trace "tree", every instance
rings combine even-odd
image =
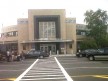
[[[83,40],[80,45],[81,50],[83,50],[92,48],[97,49],[98,48],[95,40],[90,38],[87,38]]]
[[[98,10],[94,12],[93,10],[86,11],[85,15],[84,13],[85,17],[85,20],[84,20],[86,23],[87,28],[89,29],[89,33],[88,34],[89,38],[94,39],[95,40],[98,47],[105,47],[107,45],[108,47],[108,36],[107,32],[108,22],[108,16],[106,11],[99,9]]]

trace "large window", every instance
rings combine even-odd
[[[51,22],[39,22],[39,38],[55,38],[56,36],[55,22],[53,21]]]

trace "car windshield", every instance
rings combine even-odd
[[[35,51],[30,51],[26,54],[33,54],[34,52]]]
[[[104,49],[98,49],[98,52],[103,53],[104,53]]]

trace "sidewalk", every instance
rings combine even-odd
[[[50,55],[50,57],[62,56],[76,56],[76,54],[60,54],[56,55]]]

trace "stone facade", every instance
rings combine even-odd
[[[76,53],[76,19],[74,18],[66,18],[66,13],[64,9],[32,9],[28,10],[28,18],[21,18],[17,19],[17,25],[13,26],[6,27],[2,29],[1,37],[0,41],[0,45],[5,45],[7,51],[9,49],[14,50],[14,47],[17,46],[16,49],[19,52],[23,51],[26,52],[29,50],[33,49],[45,51],[50,52],[52,54],[72,54]],[[8,44],[11,44],[10,48],[9,46],[8,48]],[[12,47],[11,47],[14,43],[16,45]],[[12,30],[10,30],[6,28],[10,28]],[[14,33],[16,35],[13,35],[13,31]],[[7,34],[10,32],[10,35]],[[11,35],[12,32],[12,37]],[[5,39],[2,39],[3,38]]]

